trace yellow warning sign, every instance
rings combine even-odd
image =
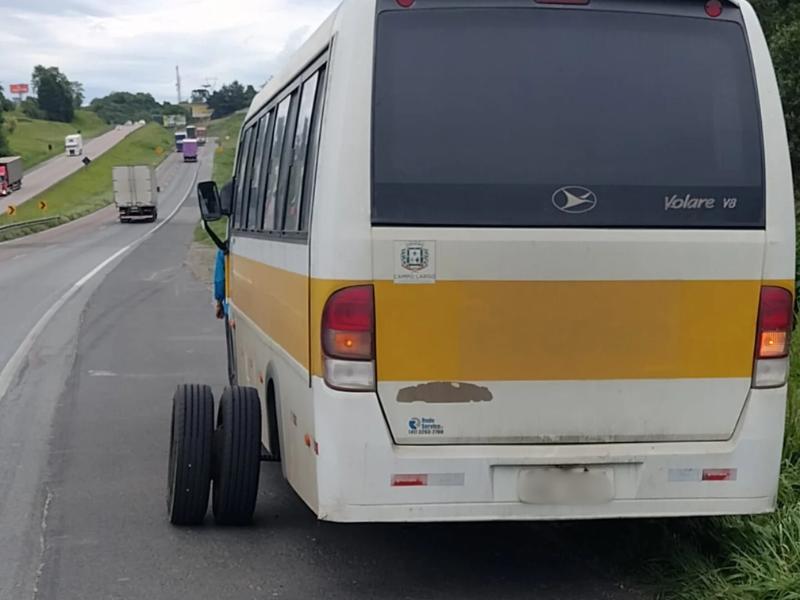
[[[218,154],[222,154],[224,151],[224,147],[222,146],[218,146],[215,152]]]
[[[164,148],[160,146],[157,146],[155,149],[155,153],[159,156],[161,156],[164,152]]]
[[[9,205],[6,210],[6,213],[10,216],[14,216],[16,212],[16,207],[13,205]]]
[[[48,207],[47,203],[44,201],[39,201],[38,206],[40,211],[46,211]]]

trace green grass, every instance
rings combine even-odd
[[[168,154],[158,156],[154,150],[159,146],[169,149],[172,139],[172,134],[159,125],[151,123],[131,134],[117,145],[94,161],[87,167],[56,184],[38,196],[17,207],[16,214],[12,217],[6,214],[0,215],[0,225],[54,216],[59,216],[58,222],[44,226],[33,226],[4,233],[0,232],[0,241],[32,232],[79,218],[106,206],[113,202],[112,167],[122,165],[159,164]],[[39,211],[39,201],[45,201],[48,207],[46,212]]]
[[[203,227],[202,223],[198,223],[194,231],[194,241],[205,245],[212,246],[215,244],[208,235]],[[227,227],[228,219],[224,216],[222,220],[210,223],[210,227],[221,240],[225,240],[227,237]]]
[[[596,542],[597,549],[644,583],[652,585],[663,599],[702,600],[800,600],[800,332],[793,340],[784,450],[778,498],[778,510],[773,514],[749,517],[733,517],[632,521],[609,524],[605,535],[594,535],[596,539],[609,538],[614,542]]]
[[[220,188],[232,178],[233,167],[235,158],[236,147],[241,126],[247,111],[240,111],[225,118],[211,121],[208,131],[208,137],[216,137],[218,145],[214,157],[213,173],[212,177],[217,183]],[[211,246],[213,243],[200,222],[194,232],[194,241],[202,244]],[[214,232],[223,240],[227,238],[227,217],[210,224]]]
[[[247,111],[240,111],[225,118],[211,121],[208,132],[208,136],[218,138],[218,145],[215,155],[213,174],[212,176],[220,188],[232,178],[237,142],[242,123]]]
[[[18,111],[4,114],[7,129],[10,122],[16,122],[13,132],[8,133],[8,139],[11,150],[22,157],[25,169],[29,169],[40,162],[64,152],[64,139],[66,135],[73,134],[80,130],[85,140],[95,137],[111,129],[111,126],[106,123],[93,112],[86,110],[77,110],[73,123],[64,123],[31,119]]]

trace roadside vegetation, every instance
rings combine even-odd
[[[220,188],[226,183],[232,179],[233,168],[235,159],[236,146],[238,134],[247,111],[239,111],[224,118],[211,121],[208,131],[208,138],[217,137],[217,148],[214,155],[213,173],[212,177],[217,183]],[[211,247],[214,243],[203,228],[202,223],[196,227],[194,234],[194,241]],[[223,240],[227,234],[227,217],[211,224],[212,229]]]
[[[155,166],[168,156],[167,152],[157,155],[156,148],[170,149],[172,145],[172,134],[159,125],[151,123],[131,134],[120,143],[86,167],[51,187],[43,193],[19,206],[13,218],[7,214],[0,215],[0,225],[50,217],[59,217],[55,221],[47,224],[15,229],[4,233],[0,230],[0,241],[22,236],[76,219],[98,210],[112,203],[113,199],[112,166],[149,164]],[[41,211],[38,204],[43,201],[48,206],[46,211]]]
[[[68,123],[29,118],[20,109],[4,114],[4,125],[8,142],[10,149],[10,153],[21,156],[26,170],[48,159],[58,155],[64,153],[64,139],[66,135],[81,132],[84,140],[95,137],[111,129],[111,127],[93,112],[86,110],[76,110],[72,121]]]
[[[214,158],[213,178],[220,187],[232,179],[238,135],[247,111],[242,110],[224,118],[211,121],[208,131],[208,137],[217,137],[217,147]]]

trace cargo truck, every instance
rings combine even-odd
[[[196,139],[197,133],[197,127],[194,125],[190,125],[186,126],[186,137],[192,139]]]
[[[0,157],[0,196],[7,196],[13,191],[20,189],[22,185],[23,173],[23,165],[21,157],[15,156],[9,157]]]
[[[154,169],[146,165],[139,166],[124,166],[114,167],[112,171],[114,195],[114,200],[119,212],[120,222],[129,222],[134,219],[146,219],[152,222],[156,220],[158,215],[158,188]]]
[[[175,140],[176,148],[177,152],[182,152],[183,148],[183,141],[186,139],[187,135],[185,131],[175,132]]]
[[[83,154],[83,144],[82,135],[78,134],[73,134],[65,136],[65,150],[67,156],[79,156]]]
[[[183,141],[182,149],[183,157],[184,162],[197,162],[198,152],[198,141],[195,139],[190,139],[188,138]]]
[[[197,135],[198,145],[202,146],[206,144],[207,138],[207,127],[197,127]]]

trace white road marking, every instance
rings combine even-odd
[[[0,401],[4,398],[34,344],[45,328],[61,308],[88,282],[111,263],[135,248],[169,222],[177,213],[191,194],[196,182],[198,171],[196,169],[189,188],[175,208],[164,220],[135,240],[117,251],[90,271],[76,282],[50,307],[29,332],[15,352],[0,372]]]

